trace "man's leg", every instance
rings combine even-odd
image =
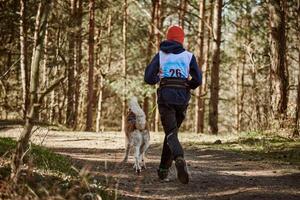
[[[171,149],[167,143],[167,135],[166,133],[164,140],[162,154],[161,159],[160,168],[166,169],[170,168],[174,159],[172,155]],[[187,105],[183,105],[185,106],[175,106],[178,107],[175,112],[177,113],[175,115],[177,124],[177,129],[179,129],[182,123],[185,118],[186,115]],[[163,109],[161,105],[161,109],[165,110]]]
[[[159,105],[159,111],[161,116],[161,120],[164,130],[165,134],[165,138],[164,143],[162,155],[161,166],[166,166],[166,167],[170,166],[171,162],[167,162],[170,160],[176,159],[176,157],[181,156],[183,156],[183,151],[178,139],[177,134],[178,131],[176,117],[176,111],[174,107],[174,105],[160,104]]]
[[[188,105],[176,105],[176,118],[178,130],[179,130],[180,127],[182,123],[186,116],[186,113]]]
[[[183,152],[182,150],[182,156],[178,156],[175,161],[175,165],[177,170],[177,176],[181,183],[186,184],[189,182],[189,176],[186,163],[184,159]],[[176,118],[178,131],[186,115],[187,105],[177,105],[175,106],[176,114]]]
[[[159,169],[157,171],[158,175],[161,180],[167,181],[169,170],[169,169],[172,165],[173,159],[172,153],[167,143],[167,136],[165,136],[164,140],[163,147]]]
[[[169,169],[171,167],[173,159],[172,157],[172,153],[167,143],[167,136],[165,136],[164,140],[162,153],[161,158],[160,166],[158,166],[162,169]]]

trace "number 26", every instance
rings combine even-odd
[[[181,70],[179,69],[174,70],[176,69],[170,69],[169,72],[171,73],[171,77],[175,77],[173,76],[176,75],[176,77],[180,78],[181,76]]]

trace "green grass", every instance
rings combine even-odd
[[[20,196],[26,196],[31,195],[26,186],[30,187],[39,198],[47,197],[48,194],[53,195],[59,194],[66,198],[73,198],[77,199],[84,194],[91,193],[100,195],[102,199],[107,200],[114,199],[114,193],[107,191],[100,181],[96,186],[92,188],[88,185],[93,181],[89,174],[83,177],[76,172],[72,166],[71,158],[55,153],[47,148],[32,144],[31,149],[24,158],[25,161],[31,161],[35,169],[37,169],[34,173],[30,173],[26,175],[22,175],[20,178],[20,183],[17,192]],[[0,157],[8,160],[11,156],[16,146],[17,142],[10,138],[0,138]],[[8,180],[11,171],[10,166],[6,164],[3,166],[0,165],[0,180]],[[73,197],[67,197],[71,190]],[[47,194],[43,188],[47,189],[48,193]]]
[[[57,172],[61,172],[65,174],[72,175],[77,172],[75,172],[72,167],[71,161],[68,157],[57,154],[50,150],[44,147],[39,146],[32,144],[31,147],[32,148],[30,152],[23,158],[26,160],[31,159],[36,167],[40,169],[56,171]],[[12,153],[14,149],[16,146],[16,141],[10,138],[0,138],[0,156],[4,156],[9,157]]]
[[[6,153],[7,153],[15,148],[16,142],[10,138],[0,138],[0,156],[2,156]]]
[[[204,141],[190,146],[195,147],[195,145],[213,149],[232,151],[238,153],[244,154],[245,155],[249,155],[255,159],[277,161],[292,164],[300,165],[300,139],[295,139],[287,138],[276,135],[266,134],[262,132],[244,132],[236,139],[223,142],[221,138],[222,143],[220,144],[208,143]]]
[[[296,164],[300,165],[300,142],[296,140],[296,141],[289,139],[276,136],[273,137],[264,136],[257,138],[240,138],[237,142],[221,144],[218,146],[224,149],[231,150],[245,154],[256,156],[263,159],[265,158],[280,161],[286,162],[292,164]]]

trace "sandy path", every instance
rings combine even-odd
[[[156,171],[159,161],[161,149],[162,133],[151,133],[151,144],[147,158],[147,169],[139,176],[135,174],[132,168],[132,157],[127,165],[119,165],[124,152],[124,137],[121,133],[115,132],[96,133],[80,132],[67,132],[49,131],[46,129],[38,129],[34,134],[32,138],[33,142],[52,148],[57,152],[71,156],[73,158],[75,166],[79,167],[88,166],[95,181],[105,182],[111,189],[117,191],[120,199],[209,199],[252,200],[256,199],[287,200],[300,199],[300,170],[299,166],[275,163],[249,158],[235,153],[205,148],[193,149],[189,148],[188,142],[199,141],[211,142],[215,140],[215,137],[208,137],[201,135],[185,134],[181,134],[181,139],[186,150],[185,154],[188,163],[191,176],[191,182],[187,185],[180,184],[176,179],[175,168],[171,169],[170,182],[160,183],[157,178]],[[4,136],[17,137],[21,129],[0,130],[0,136]],[[237,136],[221,136],[222,141],[232,139]]]

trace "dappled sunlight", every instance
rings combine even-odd
[[[300,0],[176,0],[109,0],[105,1],[87,0],[0,0],[0,199],[52,199],[131,200],[135,199],[154,200],[300,200],[300,17]],[[6,191],[4,185],[10,185]],[[48,177],[53,172],[58,174]]]
[[[274,191],[278,191],[276,199],[285,200],[287,196],[294,200],[299,194],[300,169],[292,165],[286,165],[278,163],[271,163],[254,156],[248,157],[232,151],[228,151],[220,148],[214,148],[213,143],[219,138],[222,143],[236,141],[235,135],[225,135],[217,136],[189,133],[184,133],[180,134],[185,150],[185,155],[191,177],[189,185],[183,185],[178,182],[176,176],[176,172],[174,163],[170,170],[170,182],[160,182],[157,177],[156,170],[159,164],[162,145],[161,145],[164,138],[164,133],[151,133],[151,139],[149,148],[146,157],[146,163],[147,169],[142,170],[141,174],[137,175],[133,169],[134,158],[132,153],[131,153],[127,164],[121,164],[124,154],[124,148],[125,138],[123,133],[117,132],[94,133],[88,132],[73,132],[67,131],[63,132],[53,131],[49,131],[43,128],[39,128],[33,135],[32,140],[34,143],[43,145],[50,148],[56,152],[71,158],[75,168],[79,171],[86,168],[90,178],[106,185],[110,191],[115,191],[123,199],[159,199],[163,200],[168,199],[192,199],[196,200],[201,199],[228,199],[232,197],[239,199],[255,199],[256,195],[263,199],[274,199]],[[0,136],[5,136],[9,135],[14,137],[18,136],[19,129],[12,129],[7,132],[0,130]]]
[[[231,170],[225,171],[218,171],[218,173],[223,174],[235,175],[240,176],[252,176],[261,177],[259,176],[266,177],[277,177],[285,175],[289,175],[293,174],[298,173],[300,174],[300,170],[294,169],[289,169],[288,171],[283,169],[274,169],[270,170],[256,170],[234,171],[229,171]]]
[[[218,192],[214,192],[207,194],[207,197],[223,197],[235,195],[236,197],[238,196],[242,196],[249,197],[253,196],[253,199],[259,195],[265,195],[266,198],[269,199],[268,196],[276,195],[276,196],[280,198],[280,196],[286,196],[288,199],[288,195],[290,195],[288,190],[283,190],[277,191],[272,188],[267,188],[249,187],[240,187],[236,189],[232,189],[224,190]],[[293,199],[297,197],[296,196],[295,194],[294,198],[291,195],[291,199]],[[261,199],[265,199],[263,198],[258,198]],[[294,191],[297,193],[300,193],[298,192]]]

